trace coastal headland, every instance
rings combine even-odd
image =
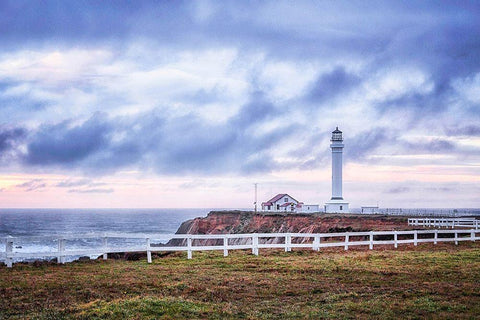
[[[285,232],[308,233],[343,232],[367,231],[378,230],[405,230],[414,229],[407,222],[407,217],[402,216],[380,215],[344,214],[326,214],[322,213],[306,214],[295,214],[241,211],[210,211],[206,217],[201,217],[188,220],[182,223],[176,233],[179,234],[224,234],[229,233],[233,234],[238,233],[280,233]]]

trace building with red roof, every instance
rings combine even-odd
[[[287,194],[278,194],[266,202],[262,202],[262,211],[271,212],[288,212],[292,213],[315,212],[319,212],[319,205],[306,205],[302,202],[298,201],[289,195]]]

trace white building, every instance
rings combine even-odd
[[[319,205],[306,205],[302,202],[298,201],[289,195],[287,194],[277,194],[276,196],[267,201],[262,203],[262,211],[271,212],[285,212],[298,213],[319,212]]]
[[[361,213],[364,214],[378,214],[379,212],[379,207],[377,206],[362,206],[361,209]]]
[[[325,209],[324,207],[326,213],[340,213],[349,212],[349,203],[344,200],[342,194],[342,173],[343,149],[344,147],[342,133],[337,127],[332,133],[331,144],[330,146],[332,150],[332,196],[331,200],[325,203]]]

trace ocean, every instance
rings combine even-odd
[[[153,234],[172,234],[176,232],[181,223],[189,219],[206,216],[210,211],[219,209],[201,208],[197,209],[0,209],[0,236],[2,244],[7,236],[20,237],[14,243],[13,251],[18,253],[39,252],[54,252],[59,248],[55,239],[31,239],[31,237],[46,237],[58,235],[85,234],[96,233],[101,234],[105,232],[128,234],[138,233]],[[67,250],[73,250],[101,246],[101,239],[77,239],[67,241]],[[144,240],[136,239],[109,239],[109,247],[140,245],[144,244]],[[6,251],[3,244],[0,248],[0,253]],[[15,259],[15,261],[25,261],[30,259]],[[78,257],[69,257],[70,261]]]

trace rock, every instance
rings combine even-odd
[[[89,261],[91,260],[90,257],[86,256],[82,256],[78,258],[77,261]]]

